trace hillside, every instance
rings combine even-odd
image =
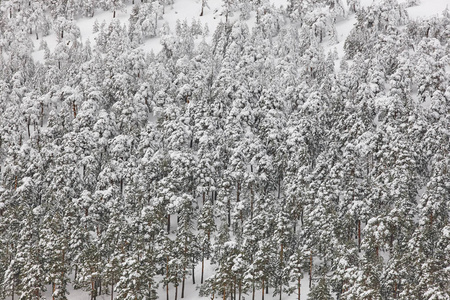
[[[54,1],[6,0],[0,2],[0,299],[231,299],[300,299],[450,299],[450,16],[448,0],[79,0]]]

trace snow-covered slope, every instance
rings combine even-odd
[[[159,28],[165,23],[174,32],[177,21],[186,19],[190,22],[194,19],[199,21],[204,26],[208,26],[209,33],[205,40],[211,40],[215,29],[219,23],[225,21],[222,0],[209,0],[207,9],[205,8],[203,16],[200,16],[201,6],[201,0],[175,0],[174,4],[167,7],[163,16],[159,23]],[[349,14],[345,17],[336,21],[337,42],[330,45],[326,40],[322,43],[325,53],[336,50],[338,55],[335,68],[339,69],[339,63],[344,57],[344,42],[356,23],[356,18],[354,14]],[[98,34],[93,31],[94,24],[109,23],[114,19],[111,11],[97,11],[92,18],[81,17],[76,20],[81,32],[81,40],[84,42],[88,41],[94,45]],[[449,5],[449,0],[421,0],[418,4],[407,8],[410,18],[428,18],[442,13]],[[196,265],[196,284],[188,277],[185,300],[203,299],[209,299],[209,297],[198,297],[198,290],[200,279],[200,265]],[[161,51],[162,47],[160,36],[148,39],[139,47],[148,53]],[[125,8],[117,13],[115,18],[126,25],[132,10],[132,4],[128,3]],[[74,300],[90,299],[89,293],[83,291],[71,289],[71,294],[67,297]],[[33,58],[37,61],[44,61],[44,50],[38,50],[41,40],[35,40],[34,45]],[[52,33],[42,39],[47,43],[50,51],[54,50],[57,44],[56,34]],[[302,299],[306,299],[309,291],[307,275],[301,280],[302,292]],[[289,1],[281,0],[272,0],[273,5],[281,9],[287,7]],[[256,23],[256,13],[251,11],[249,19],[245,21],[250,28]],[[207,262],[205,274],[206,278],[213,274],[214,266]],[[380,1],[374,0],[361,0],[362,6],[367,7]],[[165,291],[161,285],[158,290],[160,299],[165,299]],[[49,286],[45,295],[47,299],[51,299],[51,287]],[[265,296],[265,300],[278,299],[278,296],[274,297],[270,294]],[[101,295],[97,299],[109,299],[110,295]],[[293,296],[283,295],[282,300],[293,299]],[[172,300],[174,296],[174,291],[171,286],[170,295]],[[238,21],[239,17],[236,12],[232,19]],[[409,3],[413,1],[403,0],[399,2]],[[261,297],[259,290],[256,297]],[[244,298],[249,299],[248,294]]]

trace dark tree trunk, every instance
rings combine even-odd
[[[309,276],[309,287],[311,290],[312,284],[312,254],[310,254],[310,261]]]
[[[255,300],[255,284],[256,283],[252,282],[252,300]]]
[[[111,300],[114,300],[114,277],[112,274],[111,283]]]
[[[170,213],[167,218],[167,233],[170,234]]]
[[[203,284],[204,278],[204,249],[202,249],[202,260],[201,275],[201,284]]]
[[[265,294],[264,295],[265,282],[263,278],[262,283],[262,288],[261,292],[262,298],[260,299],[264,300]]]
[[[361,252],[361,222],[359,218],[358,221],[358,251]]]
[[[183,275],[182,282],[181,299],[182,298],[184,298],[185,282],[185,275]]]

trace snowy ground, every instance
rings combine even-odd
[[[210,32],[210,37],[219,22],[224,21],[225,17],[221,13],[221,0],[212,0],[208,1],[209,7],[204,9],[204,15],[200,18],[201,4],[200,0],[175,0],[175,4],[167,7],[163,19],[160,24],[167,23],[173,31],[177,20],[188,20],[190,23],[193,19],[200,20],[202,24],[207,24]],[[419,5],[408,8],[408,13],[412,19],[419,18],[426,18],[441,14],[444,10],[450,6],[450,0],[421,0]],[[76,21],[80,29],[83,43],[88,40],[94,45],[96,34],[93,33],[93,26],[96,21],[100,24],[103,22],[110,23],[113,17],[111,12],[97,11],[93,18],[81,18]],[[336,49],[339,59],[337,63],[343,58],[344,54],[343,46],[346,38],[356,22],[354,15],[350,15],[345,19],[341,20],[336,24],[338,43],[332,46],[324,45],[326,52]],[[202,299],[209,299],[207,296],[202,298],[198,296],[198,290],[200,279],[200,264],[196,269],[196,285],[192,284],[192,278],[188,277],[185,293],[185,299],[189,300]],[[145,51],[159,52],[162,48],[159,38],[153,38],[146,41],[141,47]],[[90,299],[89,293],[81,290],[75,290],[71,289],[68,299],[79,300],[86,300]],[[117,12],[116,18],[125,23],[127,22],[132,6],[130,2],[123,11]],[[43,50],[38,50],[40,41],[35,41],[35,50],[32,55],[35,60],[42,61],[44,54]],[[54,33],[43,38],[52,51],[56,45],[56,36]],[[309,291],[308,284],[308,276],[305,276],[302,281],[302,299],[307,299],[307,295]],[[288,2],[285,0],[270,0],[274,5],[280,7],[286,7]],[[206,268],[205,279],[214,272],[214,266],[207,264]],[[380,0],[361,0],[362,6],[368,6]],[[165,291],[161,284],[159,290],[160,299],[165,299]],[[269,294],[265,296],[265,300],[279,299],[279,296],[272,297],[272,290]],[[281,299],[297,299],[296,295],[284,295]],[[45,296],[47,299],[51,299],[51,287],[49,286]],[[100,295],[97,299],[110,299],[110,295]],[[174,299],[174,288],[170,289],[170,299]],[[248,22],[249,28],[255,20],[254,15]],[[259,289],[256,294],[258,300],[261,296],[261,292]],[[251,295],[245,295],[245,299],[250,299]],[[398,2],[407,2],[407,0],[401,0]],[[237,19],[237,14],[232,18]]]

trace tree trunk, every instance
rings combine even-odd
[[[169,257],[167,254],[166,259],[166,277],[168,280],[169,276]],[[169,300],[169,285],[167,282],[166,289],[166,299]]]
[[[280,252],[280,268],[282,271],[283,267],[284,251],[283,243],[281,243]],[[281,300],[282,298],[282,275],[280,275],[280,294],[279,299]]]
[[[96,291],[95,280],[91,279],[91,299],[95,300],[96,298]]]
[[[116,16],[116,11],[114,9],[113,14],[113,18],[117,17]]]
[[[304,222],[304,211],[302,207],[301,212],[301,217],[300,215],[301,220],[301,224],[303,228]]]
[[[267,278],[266,290],[266,294],[269,294],[269,283]]]
[[[112,275],[111,282],[111,300],[114,300],[114,275]]]
[[[185,276],[186,278],[185,273],[186,269],[184,268],[183,276],[182,281],[182,287],[181,294],[181,298],[184,298],[185,280]]]
[[[239,280],[238,295],[239,295],[238,300],[241,300],[242,290],[242,280]]]
[[[358,221],[358,251],[361,252],[361,222],[359,218]]]
[[[178,285],[176,285],[175,288],[175,295],[174,300],[177,300],[178,292]]]
[[[265,281],[263,278],[262,283],[262,288],[261,292],[262,298],[260,299],[264,300],[265,294],[264,293],[265,285]]]
[[[278,179],[278,197],[276,198],[280,199],[281,195],[281,174]]]
[[[298,280],[298,300],[301,300],[301,278],[299,275]]]
[[[77,115],[77,108],[74,100],[72,104],[74,117],[75,119]]]
[[[255,284],[253,280],[252,285],[252,300],[255,300]]]
[[[202,259],[201,274],[201,284],[203,284],[204,278],[204,249],[202,249]]]
[[[44,110],[44,106],[42,102],[40,102],[41,111],[40,112],[40,120],[41,118],[40,126],[43,127]]]
[[[31,123],[30,117],[28,117],[27,122],[27,130],[29,138],[31,137],[30,132],[30,121]]]
[[[232,226],[231,225],[231,206],[230,199],[229,197],[227,202],[228,216],[228,227]]]
[[[312,286],[312,260],[313,262],[312,258],[312,254],[310,254],[310,261],[309,276],[309,286],[310,290]]]
[[[251,215],[250,216],[252,220],[253,218],[253,202],[254,194],[252,186],[250,185],[251,198],[250,199],[250,211]]]
[[[170,221],[171,223],[170,218],[170,214],[168,214],[167,221],[167,233],[170,234]]]

